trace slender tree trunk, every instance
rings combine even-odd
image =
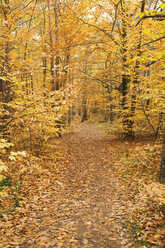
[[[134,125],[134,120],[136,108],[136,99],[137,91],[137,87],[139,83],[138,76],[139,78],[139,60],[141,53],[140,49],[141,45],[141,32],[140,34],[140,39],[137,51],[138,51],[136,63],[134,70],[134,77],[132,90],[131,107],[130,111],[129,122],[128,127],[131,133],[133,139],[134,137],[134,133],[133,129]]]
[[[58,7],[58,2],[59,1],[55,0],[54,10],[55,16],[55,30],[56,28],[55,35],[55,89],[58,91],[60,87],[60,81],[59,74],[60,76],[59,72],[60,68],[59,69],[60,65],[59,49],[59,38],[58,23],[58,11],[59,5]]]
[[[43,58],[43,82],[44,94],[43,94],[45,98],[46,94],[45,92],[46,84],[46,79],[47,65],[47,59],[45,55]]]
[[[130,129],[130,112],[128,104],[128,93],[129,89],[130,77],[127,72],[127,63],[126,65],[127,59],[127,24],[125,6],[125,2],[126,1],[122,0],[121,4],[122,12],[122,35],[121,33],[122,39],[122,63],[123,67],[122,84],[122,99],[123,117],[123,132],[125,137],[128,138],[132,138],[133,136],[133,131],[134,130]]]
[[[110,96],[111,105],[110,103],[110,123],[112,124],[114,120],[114,113],[113,109],[114,107],[112,103],[113,102],[113,98],[112,95],[113,91],[112,82],[111,82],[110,86],[109,89],[110,87],[110,92],[108,93],[112,94]]]
[[[51,0],[48,0],[48,7],[49,23],[49,29],[50,45],[50,49],[51,61],[50,68],[51,76],[51,80],[50,82],[52,86],[52,88],[53,92],[56,88],[55,81],[54,65],[54,53],[53,38],[52,22],[51,17]]]
[[[6,132],[6,122],[10,117],[10,109],[8,105],[12,98],[11,91],[11,83],[9,78],[10,68],[9,54],[10,52],[10,42],[8,38],[8,32],[10,32],[10,28],[8,22],[10,11],[9,0],[4,0],[5,4],[3,7],[3,16],[5,23],[5,29],[6,33],[4,34],[6,41],[4,45],[4,51],[5,53],[3,65],[1,73],[2,77],[4,77],[4,79],[2,78],[0,82],[1,97],[1,101],[3,104],[3,105],[5,112],[2,119],[2,125],[0,126],[0,130],[4,132],[5,130]]]
[[[139,59],[141,55],[141,50],[142,28],[142,24],[140,27],[139,36],[140,34],[139,41],[139,42],[137,46],[137,58],[133,73],[134,73],[134,77],[132,90],[131,99],[131,106],[128,105],[128,96],[130,80],[130,76],[128,75],[127,75],[127,67],[126,63],[127,59],[127,52],[128,52],[126,47],[127,45],[127,30],[126,28],[128,24],[127,23],[125,9],[124,4],[124,0],[122,0],[122,15],[123,13],[122,22],[122,36],[123,46],[122,50],[123,60],[123,71],[126,72],[122,76],[122,90],[123,98],[122,102],[123,110],[123,126],[125,137],[130,138],[134,138],[134,133],[133,129],[134,125],[134,119],[136,107],[136,102],[137,86],[139,83],[138,79],[139,75]],[[145,0],[143,0],[141,4],[141,13],[144,12],[145,4]]]
[[[141,49],[142,33],[142,24],[140,25],[139,34],[139,41],[137,47],[137,55],[136,63],[134,69],[134,77],[132,91],[131,108],[130,114],[129,127],[130,132],[131,130],[132,136],[133,138],[134,136],[133,128],[134,126],[134,120],[136,108],[136,103],[137,87],[139,83],[139,65],[140,67],[139,59],[141,55]],[[144,12],[145,6],[145,0],[142,0],[141,5],[141,13]]]
[[[82,118],[81,122],[85,122],[83,121],[88,120],[87,109],[87,97],[85,92],[83,95],[83,104],[82,108],[83,106],[82,112],[83,116],[82,114]]]
[[[30,87],[33,93],[33,88],[32,90],[31,85],[32,84],[28,83],[28,76],[29,74],[29,77],[31,77],[30,72],[28,73],[28,71],[25,67],[24,71],[25,73],[25,79],[24,79],[26,82],[25,89],[26,87],[26,95],[29,95],[30,89]],[[33,8],[29,23],[28,28],[28,32],[30,32],[33,18],[35,10],[37,3],[38,0],[35,0],[35,6]],[[27,52],[28,44],[26,41],[25,47],[24,58],[24,62],[26,61],[27,57]]]
[[[70,85],[71,77],[71,73],[70,62],[70,58],[69,60],[70,56],[67,56],[66,59],[67,59],[66,63],[67,63],[66,73],[65,77],[66,76],[65,80],[67,81],[67,78]],[[71,122],[71,114],[72,116],[71,107],[71,102],[70,104],[71,96],[71,89],[69,85],[68,94],[69,103],[68,116],[68,123],[70,126]],[[68,74],[68,78],[67,76]]]
[[[66,54],[66,61],[64,65],[64,76],[62,86],[66,86],[65,85],[67,81],[67,78],[69,66],[70,54],[70,49],[68,49],[67,52],[69,54]]]
[[[68,124],[70,125],[71,124],[72,116],[72,110],[71,106],[69,106],[68,115]]]
[[[45,97],[46,95],[45,90],[46,86],[46,82],[47,68],[47,62],[46,51],[46,47],[45,43],[46,45],[46,40],[44,40],[43,48],[43,52],[44,54],[42,60],[43,58],[43,85],[44,91],[43,96]],[[46,25],[46,21],[45,10],[44,8],[44,14],[43,12],[44,16],[44,21],[43,30],[43,34],[45,34]]]
[[[1,84],[2,94],[2,101],[3,103],[7,103],[11,101],[11,90],[10,81],[8,77],[8,75],[10,71],[9,60],[10,42],[9,42],[7,34],[5,34],[6,41],[5,46],[5,59],[3,69],[3,76],[5,76],[5,80],[2,80],[2,86]],[[9,4],[9,0],[5,0],[4,12],[5,28],[5,29],[9,31],[10,29],[9,25],[8,24],[8,20],[10,11]]]
[[[34,83],[33,74],[31,74],[31,93],[33,96],[34,92]]]
[[[161,183],[165,184],[165,129],[164,131],[163,143],[162,152],[161,160],[160,169],[159,175],[160,183]]]

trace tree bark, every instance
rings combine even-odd
[[[46,47],[45,43],[46,45],[46,41],[44,38],[43,51],[44,55],[43,56],[43,85],[44,91],[43,95],[45,98],[46,94],[45,92],[46,84],[47,69],[47,60],[46,51]],[[43,30],[43,34],[45,34],[46,25],[46,21],[45,8],[43,13],[44,17],[44,21]]]
[[[60,87],[60,80],[59,75],[60,75],[59,71],[60,67],[59,69],[60,64],[59,49],[59,38],[58,25],[59,27],[58,22],[58,11],[59,5],[58,7],[58,2],[59,1],[55,0],[54,10],[55,18],[55,30],[56,28],[55,33],[55,89],[58,91]]]
[[[81,122],[85,122],[83,121],[88,120],[87,111],[87,104],[86,93],[84,93],[83,98],[83,108],[82,113],[83,113]]]
[[[4,136],[4,134],[6,130],[6,123],[7,121],[10,117],[10,109],[8,104],[11,100],[12,99],[11,88],[11,82],[9,77],[10,69],[10,60],[9,56],[10,50],[10,46],[11,44],[7,33],[9,32],[10,34],[10,27],[8,23],[8,20],[10,15],[10,11],[9,0],[4,0],[5,4],[3,7],[3,16],[5,23],[5,27],[6,33],[4,33],[5,40],[4,49],[5,55],[1,73],[2,77],[0,80],[1,101],[3,104],[3,105],[5,112],[2,118],[2,123],[0,127],[0,131],[2,131]],[[4,80],[3,78],[4,76]]]
[[[123,68],[122,83],[122,99],[123,117],[123,133],[125,137],[126,138],[130,138],[134,136],[133,134],[133,130],[130,124],[130,110],[128,106],[128,94],[130,79],[130,77],[127,72],[127,64],[126,66],[127,58],[127,26],[126,15],[125,6],[125,2],[126,1],[122,0],[121,4],[122,16],[122,31],[121,35],[122,41],[122,64]]]
[[[50,70],[51,72],[51,80],[52,90],[55,90],[56,89],[55,82],[54,64],[54,54],[53,39],[53,32],[52,27],[51,12],[51,0],[48,0],[48,7],[49,23],[49,28],[50,44],[51,60]]]
[[[163,145],[162,150],[161,161],[160,168],[159,177],[160,183],[165,184],[165,130],[164,130]]]

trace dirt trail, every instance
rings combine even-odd
[[[65,134],[60,141],[60,148],[63,159],[58,165],[56,170],[56,174],[45,175],[40,182],[40,186],[37,193],[29,201],[28,209],[28,213],[23,213],[20,222],[10,227],[10,232],[4,234],[8,236],[8,244],[4,242],[1,247],[18,247],[22,248],[27,247],[34,248],[48,247],[67,248],[110,248],[125,247],[124,234],[122,230],[122,223],[123,219],[118,210],[123,207],[122,202],[121,186],[117,176],[115,161],[116,157],[116,149],[111,141],[107,139],[105,134],[97,129],[96,125],[90,124],[80,124],[76,132],[71,134]]]

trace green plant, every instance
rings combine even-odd
[[[10,206],[8,207],[2,206],[6,204],[3,204],[1,205],[0,212],[0,218],[4,217],[3,216],[3,214],[10,213],[14,212],[16,208],[20,206],[20,202],[22,199],[22,194],[21,190],[23,186],[20,182],[16,179],[13,181],[9,175],[8,177],[4,178],[0,181],[0,191],[4,193],[4,191],[6,192],[6,196],[9,200],[10,202]],[[8,195],[7,191],[7,189],[10,193]],[[1,202],[3,203],[3,201]]]
[[[18,208],[20,204],[19,203],[21,199],[22,201],[22,198],[20,197],[22,193],[21,192],[21,188],[24,186],[17,181],[19,180],[15,180],[14,184],[14,188],[13,191],[15,194],[13,198],[14,204],[15,209],[17,206]]]
[[[0,191],[3,191],[4,187],[8,187],[7,186],[11,187],[12,183],[11,177],[9,176],[6,177],[1,180],[0,181]]]

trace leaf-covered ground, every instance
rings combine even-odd
[[[55,161],[56,154],[50,153],[50,158],[33,158],[25,165],[19,165],[22,179],[25,190],[23,199],[14,213],[5,214],[0,222],[0,247],[7,248],[45,247],[70,248],[102,248],[135,247],[124,226],[126,225],[126,218],[131,214],[130,210],[135,210],[134,204],[137,203],[135,199],[132,200],[133,194],[124,195],[125,189],[125,185],[122,181],[120,176],[119,169],[120,163],[118,163],[121,151],[119,145],[116,140],[109,139],[106,134],[98,129],[96,125],[83,123],[78,126],[77,130],[73,133],[66,133],[60,140],[59,160]],[[157,247],[163,247],[162,243],[159,243]],[[160,221],[159,216],[156,216],[156,218]],[[150,247],[148,246],[139,246],[142,247]]]

